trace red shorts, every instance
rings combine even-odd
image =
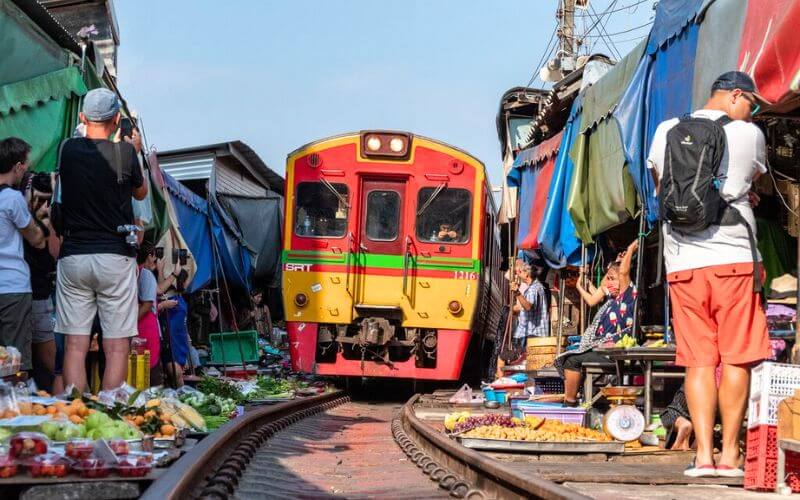
[[[771,354],[766,318],[759,295],[753,292],[753,263],[740,263],[713,266],[671,273],[667,276],[672,306],[672,322],[677,342],[676,364],[687,367],[717,366],[720,362],[726,364],[747,364],[770,358]]]

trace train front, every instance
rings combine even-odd
[[[288,157],[285,241],[283,256],[283,293],[293,370],[323,375],[444,380],[458,380],[470,340],[481,275],[480,249],[485,229],[482,219],[487,190],[482,163],[464,152],[433,140],[398,132],[369,131],[322,140],[299,149]]]

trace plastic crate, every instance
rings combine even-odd
[[[773,425],[761,425],[747,430],[747,442],[745,468],[744,487],[749,490],[774,491],[776,485],[777,463],[777,427]],[[800,492],[800,454],[796,454],[786,451],[785,469],[787,476],[786,482],[794,492]]]
[[[210,333],[211,357],[211,364],[240,364],[243,362],[255,362],[259,360],[260,356],[258,344],[258,333],[255,331],[243,331],[239,332]]]
[[[780,401],[794,394],[795,390],[800,389],[800,366],[768,362],[764,362],[752,370],[751,376],[750,395],[748,407],[748,427],[752,428],[762,425],[777,425],[777,409]]]
[[[523,417],[531,416],[541,418],[561,421],[562,423],[584,425],[587,410],[584,408],[561,407],[536,403],[529,403],[521,402],[518,407]]]
[[[537,377],[533,379],[534,383],[534,394],[538,395],[547,394],[562,394],[564,391],[564,386],[563,379],[559,377]]]

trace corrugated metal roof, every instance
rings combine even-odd
[[[202,154],[200,155],[191,155],[167,158],[159,158],[159,164],[161,169],[177,180],[181,181],[186,180],[209,179],[214,166],[215,154]]]

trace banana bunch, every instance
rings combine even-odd
[[[192,407],[177,400],[171,399],[162,399],[160,406],[162,416],[168,417],[173,424],[179,428],[192,428],[199,431],[206,431],[206,424],[204,418]]]
[[[637,343],[634,337],[630,336],[626,334],[616,342],[615,346],[621,348],[629,348],[637,346]]]
[[[444,423],[445,429],[449,431],[453,431],[456,425],[460,423],[464,422],[470,417],[470,413],[466,411],[461,412],[456,412],[448,414],[445,418]]]

